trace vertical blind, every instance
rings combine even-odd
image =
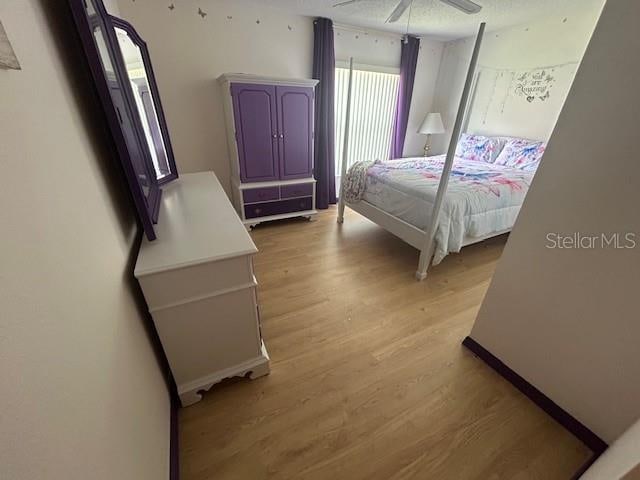
[[[399,82],[399,74],[373,72],[353,69],[351,105],[351,116],[349,124],[349,143],[347,163],[350,167],[355,161],[380,159],[385,160],[389,158],[391,139],[393,127],[393,117],[396,105]],[[335,157],[336,177],[340,177],[344,138],[347,94],[349,75],[349,69],[336,67],[335,84]]]

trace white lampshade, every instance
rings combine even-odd
[[[425,134],[440,134],[445,133],[444,125],[443,124],[440,113],[428,113],[424,119],[422,124],[418,130],[418,133]]]

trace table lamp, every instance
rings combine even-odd
[[[445,133],[444,125],[443,124],[440,113],[428,113],[425,117],[419,129],[418,128],[418,133],[427,135],[427,138],[424,149],[424,156],[426,157],[430,149],[430,136],[433,134],[440,134]]]

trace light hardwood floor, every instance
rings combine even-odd
[[[320,214],[316,223],[300,220],[257,226],[252,235],[260,251],[255,262],[262,308],[263,336],[272,359],[270,375],[259,379],[231,381],[214,387],[200,403],[180,411],[182,477],[186,480],[275,478],[336,480],[349,479],[568,479],[589,456],[590,451],[459,343],[469,332],[505,242],[505,236],[464,248],[462,254],[450,255],[420,284],[413,279],[419,252],[350,210],[342,227],[335,223],[335,208]]]

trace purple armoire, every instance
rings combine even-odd
[[[306,79],[286,79],[262,77],[244,74],[224,74],[219,79],[224,100],[228,145],[232,177],[233,202],[245,226],[249,229],[261,222],[297,216],[310,218],[317,213],[315,206],[315,182],[313,169],[314,103],[314,90],[318,80]]]

